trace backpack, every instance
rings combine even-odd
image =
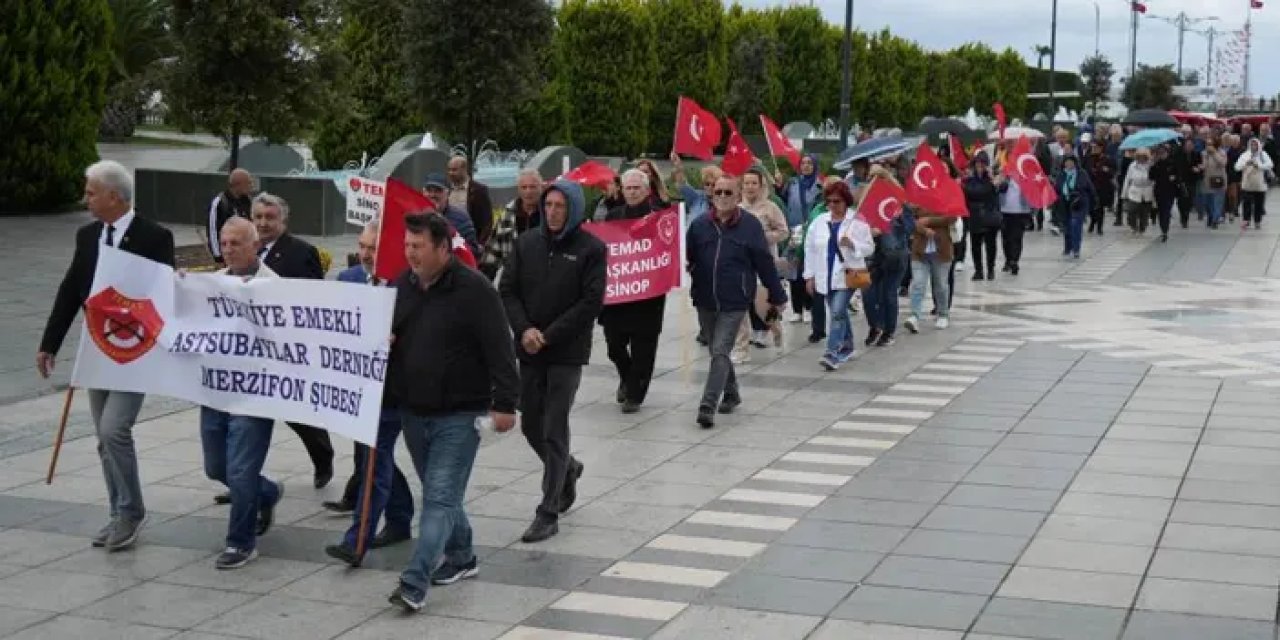
[[[879,236],[873,256],[873,263],[878,267],[891,264],[905,264],[909,253],[910,239],[915,227],[915,217],[909,208],[904,208],[900,215],[894,218],[888,231]]]

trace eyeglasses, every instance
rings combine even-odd
[[[709,188],[714,187],[715,182],[714,184],[714,182],[713,181],[705,182],[703,184],[704,188]]]
[[[732,197],[736,196],[736,192],[732,190],[715,190],[713,193],[714,196],[719,197]]]
[[[832,204],[847,204],[844,199],[840,198],[829,198],[824,201],[829,205]]]

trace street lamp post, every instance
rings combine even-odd
[[[844,37],[842,53],[843,64],[839,124],[839,147],[842,151],[848,146],[849,124],[851,105],[851,80],[852,28],[853,0],[846,0],[845,7],[845,14]]]
[[[1100,7],[1097,1],[1094,1],[1095,11],[1095,57],[1099,57],[1100,53]]]
[[[1048,115],[1051,123],[1056,113],[1055,85],[1056,65],[1056,40],[1058,5],[1058,0],[1052,0],[1051,36],[1049,58],[1050,56],[1050,71],[1048,84],[1049,102]]]

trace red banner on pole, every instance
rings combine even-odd
[[[607,282],[605,300],[606,305],[632,302],[661,296],[680,286],[682,269],[680,245],[682,241],[678,206],[648,214],[644,218],[584,224],[583,229],[594,235],[607,245]]]

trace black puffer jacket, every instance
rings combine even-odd
[[[1001,219],[999,212],[999,194],[998,189],[992,181],[989,174],[978,176],[971,174],[965,177],[962,183],[962,187],[970,217],[968,223],[975,227],[980,226],[984,228],[998,226]]]
[[[543,225],[527,231],[520,236],[507,260],[499,287],[509,323],[513,331],[517,356],[524,362],[545,365],[586,365],[590,358],[593,326],[602,309],[606,283],[606,246],[600,239],[580,229],[585,207],[584,195],[576,183],[559,179],[542,197],[555,190],[564,194],[569,206],[569,215],[564,227],[558,235],[549,232],[545,207],[542,212]],[[536,354],[528,354],[521,344],[521,338],[529,327],[542,331],[546,346]]]

